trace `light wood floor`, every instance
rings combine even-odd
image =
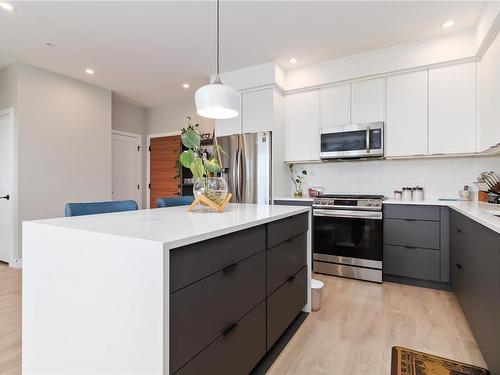
[[[16,375],[21,374],[21,271],[11,268],[0,262],[0,374],[5,375]]]
[[[390,283],[378,284],[321,275],[313,276],[325,282],[322,307],[318,312],[313,312],[300,328],[267,374],[274,375],[285,374],[352,375],[390,375],[391,347],[398,345],[476,365],[486,367],[473,336],[453,293]]]
[[[271,375],[287,374],[350,375],[389,375],[391,346],[398,345],[481,366],[486,366],[455,297],[452,293],[389,283],[377,284],[320,275],[314,276],[326,282],[321,310],[311,314],[298,331],[270,370]],[[0,375],[21,374],[21,272],[0,264]]]

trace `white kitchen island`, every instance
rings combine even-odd
[[[199,243],[202,250],[204,242],[219,237],[221,243],[234,233],[247,231],[260,226],[266,230],[268,248],[270,239],[269,225],[281,220],[280,228],[287,228],[284,218],[292,219],[310,211],[308,207],[237,204],[230,204],[224,213],[214,213],[202,208],[188,214],[186,207],[179,207],[23,222],[23,374],[166,374],[173,371],[169,366],[170,318],[170,254],[173,249]],[[303,311],[309,311],[310,289],[308,284],[311,275],[310,230],[307,230],[307,301]],[[310,228],[310,214],[306,214],[308,223]]]

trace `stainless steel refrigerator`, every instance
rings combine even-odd
[[[226,154],[220,153],[220,158],[223,170],[222,176],[227,180],[229,190],[232,194],[231,202],[240,203],[258,203],[267,204],[271,203],[272,143],[272,132],[261,132],[257,133],[239,134],[229,136],[217,137],[216,141]]]

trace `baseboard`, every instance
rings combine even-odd
[[[9,262],[9,266],[16,269],[21,269],[22,267],[22,258],[14,258]]]
[[[383,274],[383,282],[390,282],[403,284],[410,285],[427,288],[436,289],[440,290],[451,291],[451,286],[449,283],[430,281],[403,277],[391,275]]]

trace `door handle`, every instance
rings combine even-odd
[[[0,197],[0,199],[3,199],[10,200],[10,196],[8,193],[7,195]]]

